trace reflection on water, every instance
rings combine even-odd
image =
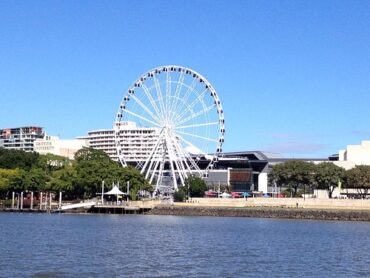
[[[0,213],[0,277],[77,277],[163,277],[300,277],[370,277],[370,223],[281,220],[267,219],[157,216],[85,215],[67,215]]]

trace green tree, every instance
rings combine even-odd
[[[38,158],[36,163],[34,167],[42,169],[44,172],[49,174],[55,171],[71,165],[72,164],[71,160],[65,157],[60,156],[52,154],[47,154],[45,155],[40,155]]]
[[[70,199],[80,197],[75,193],[76,185],[77,173],[75,168],[71,165],[70,165],[58,170],[57,170],[53,172],[49,187],[50,190],[55,191],[57,192],[62,191],[65,198]]]
[[[84,161],[104,161],[111,162],[111,160],[110,158],[104,151],[95,149],[90,147],[89,148],[85,147],[75,153],[75,161],[79,162]]]
[[[332,194],[334,190],[338,185],[341,181],[342,182],[345,175],[345,169],[342,168],[330,162],[323,162],[325,163],[320,163],[315,166],[315,176],[314,174],[315,183],[318,189],[328,190],[327,191],[330,199],[331,197],[332,199]]]
[[[19,150],[10,150],[2,148],[0,148],[0,168],[7,169],[15,169],[17,168],[26,170],[30,170],[36,163],[40,154],[33,152],[27,152]]]
[[[42,169],[38,168],[32,168],[29,172],[25,172],[24,179],[24,190],[37,191],[46,189],[46,184],[49,180],[48,176]]]
[[[107,154],[102,151],[89,148],[84,148],[76,153],[75,157],[76,181],[75,190],[77,195],[87,197],[95,196],[96,193],[100,192],[102,181],[108,186],[105,188],[109,189],[113,183],[119,182],[123,191],[127,190],[127,181],[130,181],[130,198],[135,199],[139,190],[145,190],[152,191],[152,188],[139,171],[131,166],[123,167],[119,164],[111,160]]]
[[[207,189],[207,187],[205,181],[201,178],[197,176],[192,175],[185,180],[185,186],[188,190],[188,194],[189,193],[191,197],[203,197],[205,192]]]
[[[19,175],[19,169],[0,169],[0,196],[1,198],[5,198],[8,194],[8,192],[12,189],[11,186],[10,181],[12,180]]]
[[[345,182],[344,184],[346,188],[356,189],[361,196],[362,194],[362,198],[366,198],[367,195],[370,188],[370,166],[368,165],[359,165],[347,171],[345,177]]]
[[[26,179],[27,171],[26,171],[22,169],[15,169],[17,170],[17,174],[10,177],[9,180],[9,190],[12,191],[22,191],[26,190]]]
[[[180,187],[178,191],[175,192],[173,197],[175,202],[183,202],[187,197],[187,189],[183,186],[181,187]]]
[[[291,193],[294,197],[298,196],[298,189],[304,189],[305,192],[307,189],[311,189],[314,183],[314,179],[315,165],[312,163],[296,160],[292,160],[280,164],[274,165],[271,170],[269,174],[269,179],[270,183],[275,184],[280,187],[285,187],[289,189]]]

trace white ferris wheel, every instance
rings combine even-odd
[[[205,176],[208,170],[212,169],[218,158],[218,154],[222,151],[225,130],[224,125],[224,114],[220,100],[214,88],[203,76],[191,69],[180,66],[170,65],[155,68],[143,74],[130,87],[121,101],[114,126],[117,152],[119,159],[123,166],[130,164],[136,166],[146,178],[155,188],[156,193],[172,192],[177,190],[179,186],[183,186],[186,178],[192,175]]]

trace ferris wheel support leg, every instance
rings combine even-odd
[[[159,144],[162,139],[163,134],[161,133],[163,133],[163,129],[162,129],[158,138],[156,142],[155,146],[151,152],[142,169],[141,170],[141,174],[143,174],[151,157],[152,157],[158,147]]]
[[[154,177],[159,165],[160,160],[157,160],[153,170],[150,178],[149,183],[152,184]]]
[[[181,167],[184,171],[183,170],[184,179],[187,179],[188,177],[186,169],[191,170],[189,164],[188,165],[187,160],[185,154],[181,149],[178,143],[176,141],[175,143],[175,147],[179,153],[180,153],[181,157],[185,157],[185,159],[183,159],[180,161]],[[183,182],[183,187],[185,184],[185,182]]]
[[[152,166],[155,160],[155,157],[157,157],[156,154],[158,154],[159,146],[161,145],[158,145],[155,152],[154,152],[152,156],[147,159],[152,161],[150,163],[150,164],[146,172],[145,179],[148,179],[150,171],[152,170]],[[145,167],[146,169],[146,166]],[[143,168],[144,170],[144,167]],[[155,168],[156,170],[156,167]]]
[[[158,175],[158,178],[156,184],[155,192],[156,194],[159,190],[160,182],[161,184],[161,179],[164,167],[164,161],[161,161],[160,167]]]

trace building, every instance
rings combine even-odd
[[[87,145],[86,141],[78,139],[68,140],[62,140],[54,136],[50,136],[46,135],[43,139],[36,139],[34,142],[34,151],[43,154],[52,154],[61,156],[66,157],[70,159],[74,159],[74,156],[76,152]]]
[[[12,128],[0,129],[0,147],[7,149],[11,149],[27,151],[34,151],[34,142],[36,139],[40,139],[44,137],[44,131],[42,127],[31,126]]]
[[[337,161],[334,162],[335,164],[342,167],[346,169],[350,169],[356,166],[357,165],[370,165],[370,141],[368,140],[366,141],[362,141],[360,145],[348,145],[345,150],[340,150],[338,155],[337,157]]]
[[[150,151],[154,148],[160,131],[156,128],[137,127],[135,122],[122,122],[120,123],[115,123],[114,125],[120,124],[120,130],[119,137],[122,150],[122,154],[125,158],[125,162],[135,164],[138,162],[144,161],[150,155]],[[89,131],[87,136],[80,137],[78,138],[86,140],[88,146],[97,149],[102,150],[109,155],[112,160],[117,161],[119,160],[116,147],[115,129],[100,129],[98,130]]]
[[[208,177],[205,180],[208,186],[212,188],[217,188],[217,185],[225,185],[230,187],[231,191],[241,192],[252,191],[256,191],[273,194],[278,193],[278,189],[269,185],[268,180],[268,174],[272,166],[281,163],[291,160],[300,160],[317,163],[330,161],[328,159],[316,158],[284,158],[272,153],[260,151],[242,151],[240,152],[230,152],[222,153],[219,158],[214,170],[209,171]],[[204,162],[205,165],[208,162]]]

